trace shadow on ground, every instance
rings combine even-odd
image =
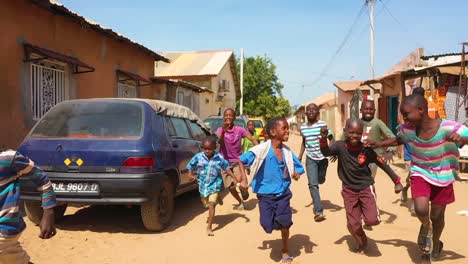
[[[322,206],[324,210],[327,210],[331,212],[336,212],[341,210],[345,208],[344,207],[333,203],[329,200],[322,200]],[[310,203],[305,206],[306,208],[311,207],[313,206],[313,202]]]
[[[388,240],[374,241],[377,243],[385,245],[391,245],[397,247],[406,247],[408,253],[413,263],[432,263],[428,259],[423,256],[415,242],[408,241],[399,239],[390,239]],[[448,250],[444,249],[439,260],[439,261],[448,260],[455,260],[462,259],[466,258],[466,257],[455,252]]]
[[[83,231],[85,230],[95,232],[118,233],[127,233],[150,234],[156,233],[146,230],[142,223],[141,219],[139,206],[134,206],[130,208],[123,206],[87,206],[80,209],[73,214],[66,215],[56,226],[60,229],[71,231]],[[199,196],[198,192],[189,192],[177,197],[172,222],[167,228],[159,233],[164,233],[173,231],[184,226],[196,217],[206,211],[200,202]]]
[[[309,254],[313,253],[313,247],[318,245],[311,241],[309,236],[301,234],[296,234],[291,236],[289,242],[289,254],[293,257],[297,257],[301,255],[303,249],[305,254]],[[271,250],[270,254],[270,258],[276,262],[281,260],[282,256],[282,251],[281,253],[282,245],[282,241],[280,238],[275,240],[269,240],[263,241],[261,246],[258,247],[258,249],[265,250]],[[281,234],[279,231],[274,233],[281,237]]]
[[[368,244],[367,248],[364,253],[366,256],[373,257],[378,257],[382,255],[377,245],[376,241],[368,237]],[[349,251],[354,252],[355,252],[358,247],[357,243],[354,238],[350,235],[346,235],[334,242],[336,244],[342,244],[345,242],[347,243]]]

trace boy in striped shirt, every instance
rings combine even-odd
[[[315,216],[314,219],[317,223],[325,220],[319,189],[319,184],[323,184],[325,181],[326,173],[328,166],[328,159],[323,156],[320,150],[320,146],[319,141],[321,137],[320,134],[321,127],[327,127],[327,124],[323,121],[318,119],[320,109],[317,105],[312,103],[307,106],[306,109],[307,122],[300,127],[301,135],[303,139],[299,156],[299,160],[301,161],[305,150],[307,156],[306,161],[306,169],[309,189],[313,202],[313,208]],[[328,140],[334,141],[332,133],[329,129]]]
[[[395,139],[389,139],[382,142],[368,141],[366,145],[374,147],[394,146],[398,144],[408,143],[412,152],[412,158],[410,167],[412,196],[414,201],[416,214],[421,223],[418,239],[418,246],[423,253],[430,254],[432,259],[438,259],[443,249],[443,244],[440,239],[445,224],[444,219],[446,205],[455,201],[453,183],[458,176],[459,168],[459,153],[458,146],[468,143],[468,128],[457,122],[441,119],[433,119],[429,117],[427,100],[422,96],[413,94],[405,98],[399,108],[405,123],[399,127],[399,131]]]
[[[53,208],[56,204],[55,194],[52,188],[52,185],[46,174],[39,168],[31,160],[12,150],[2,150],[0,153],[0,263],[17,264],[24,264],[28,263],[30,258],[21,246],[18,240],[22,232],[26,226],[20,210],[20,188],[19,177],[29,177],[35,184],[42,193],[42,198],[43,216],[40,225],[40,233],[39,237],[43,239],[48,239],[52,237],[57,233],[54,227],[54,213]]]

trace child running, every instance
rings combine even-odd
[[[416,214],[421,223],[417,242],[420,249],[424,254],[430,254],[432,259],[438,259],[443,249],[443,244],[440,238],[445,225],[445,210],[447,205],[455,201],[453,183],[458,176],[459,168],[459,151],[458,147],[462,144],[468,144],[468,128],[457,122],[441,119],[433,119],[429,117],[427,100],[420,95],[414,94],[405,98],[399,108],[405,122],[400,128],[396,138],[380,142],[369,141],[366,145],[374,147],[392,146],[407,143],[411,146],[412,156],[410,169],[411,177],[411,187],[412,197],[414,201]]]
[[[255,128],[255,124],[253,120],[251,120],[247,122],[247,127],[249,134],[253,137],[259,142],[259,137],[257,133]],[[250,140],[247,138],[243,138],[242,141],[242,152],[244,153],[254,146],[254,143]]]
[[[363,131],[363,122],[358,119],[347,119],[344,131],[345,135],[345,141],[337,141],[329,146],[327,141],[328,129],[325,127],[321,129],[320,149],[325,157],[337,155],[338,159],[338,175],[343,184],[342,187],[342,193],[347,220],[347,227],[349,231],[356,240],[358,244],[356,251],[360,253],[364,252],[367,246],[367,238],[362,226],[362,219],[367,226],[374,226],[380,224],[380,217],[376,202],[375,190],[373,186],[374,182],[369,165],[370,163],[374,163],[390,176],[395,185],[395,192],[397,193],[401,191],[403,187],[400,182],[400,178],[395,173],[384,161],[382,157],[378,156],[375,151],[370,148],[364,148],[361,142]]]
[[[29,262],[30,258],[21,246],[18,240],[22,232],[26,227],[20,208],[20,188],[19,177],[29,177],[41,193],[43,213],[39,227],[40,231],[39,237],[43,239],[49,239],[56,235],[56,230],[54,226],[54,208],[56,204],[55,194],[48,176],[28,158],[23,156],[17,152],[12,150],[2,150],[0,153],[0,212],[0,263],[17,264],[25,264]]]
[[[220,145],[220,152],[222,155],[230,164],[231,169],[235,174],[235,169],[239,160],[239,158],[242,153],[242,139],[246,137],[248,139],[253,142],[254,146],[258,144],[258,141],[242,127],[233,125],[236,118],[235,111],[231,108],[227,108],[224,112],[224,122],[223,126],[218,128],[217,133]],[[242,210],[244,209],[244,204],[236,190],[236,186],[232,184],[232,180],[226,176],[224,179],[224,187],[229,189],[234,198],[239,202],[235,209]],[[240,190],[242,195],[242,200],[247,200],[249,196],[247,188],[248,179],[242,179],[242,182]]]
[[[205,208],[209,208],[209,213],[207,229],[207,236],[214,236],[212,226],[216,204],[222,204],[222,201],[219,196],[219,192],[223,189],[223,184],[222,171],[225,171],[237,184],[238,180],[234,176],[231,169],[229,168],[229,164],[219,153],[215,151],[216,147],[216,139],[212,137],[207,137],[202,142],[203,151],[195,155],[190,161],[187,166],[190,181],[197,179],[199,186],[199,191],[201,196],[201,200]],[[194,171],[196,171],[197,176],[194,176]]]
[[[292,225],[292,211],[290,205],[292,194],[289,188],[291,183],[291,177],[297,180],[300,175],[304,173],[304,169],[301,163],[291,150],[286,146],[282,144],[289,139],[289,125],[285,118],[273,118],[268,121],[266,128],[266,132],[270,139],[263,143],[250,149],[240,157],[240,170],[242,175],[246,175],[244,166],[250,166],[250,173],[253,177],[251,185],[253,192],[257,194],[260,216],[260,224],[267,233],[272,233],[273,230],[281,230],[282,242],[283,242],[281,263],[291,263],[293,259],[289,254],[288,242],[289,238],[289,229]]]

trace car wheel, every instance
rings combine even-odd
[[[32,222],[38,225],[40,224],[42,218],[43,212],[43,210],[41,206],[41,202],[37,201],[24,201],[24,206],[26,214],[30,220]],[[54,214],[55,222],[59,222],[63,217],[67,208],[67,204],[61,204],[54,207]]]
[[[153,199],[146,203],[141,205],[140,209],[141,213],[142,221],[146,229],[152,231],[160,231],[166,228],[169,224],[172,218],[175,204],[174,195],[175,190],[172,182],[168,179],[163,182],[163,183],[160,189],[153,195]]]

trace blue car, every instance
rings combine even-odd
[[[30,158],[49,174],[60,205],[54,210],[58,219],[65,213],[67,204],[107,204],[140,205],[143,224],[148,230],[160,231],[169,225],[174,211],[174,197],[197,188],[196,182],[189,181],[186,166],[191,157],[200,151],[201,140],[212,133],[195,114],[186,107],[162,101],[138,99],[116,99],[89,99],[65,101],[56,105],[39,120],[19,148],[20,153]],[[39,194],[30,180],[22,179],[22,188],[21,197],[25,202],[25,212],[33,223],[39,223],[42,215]]]

